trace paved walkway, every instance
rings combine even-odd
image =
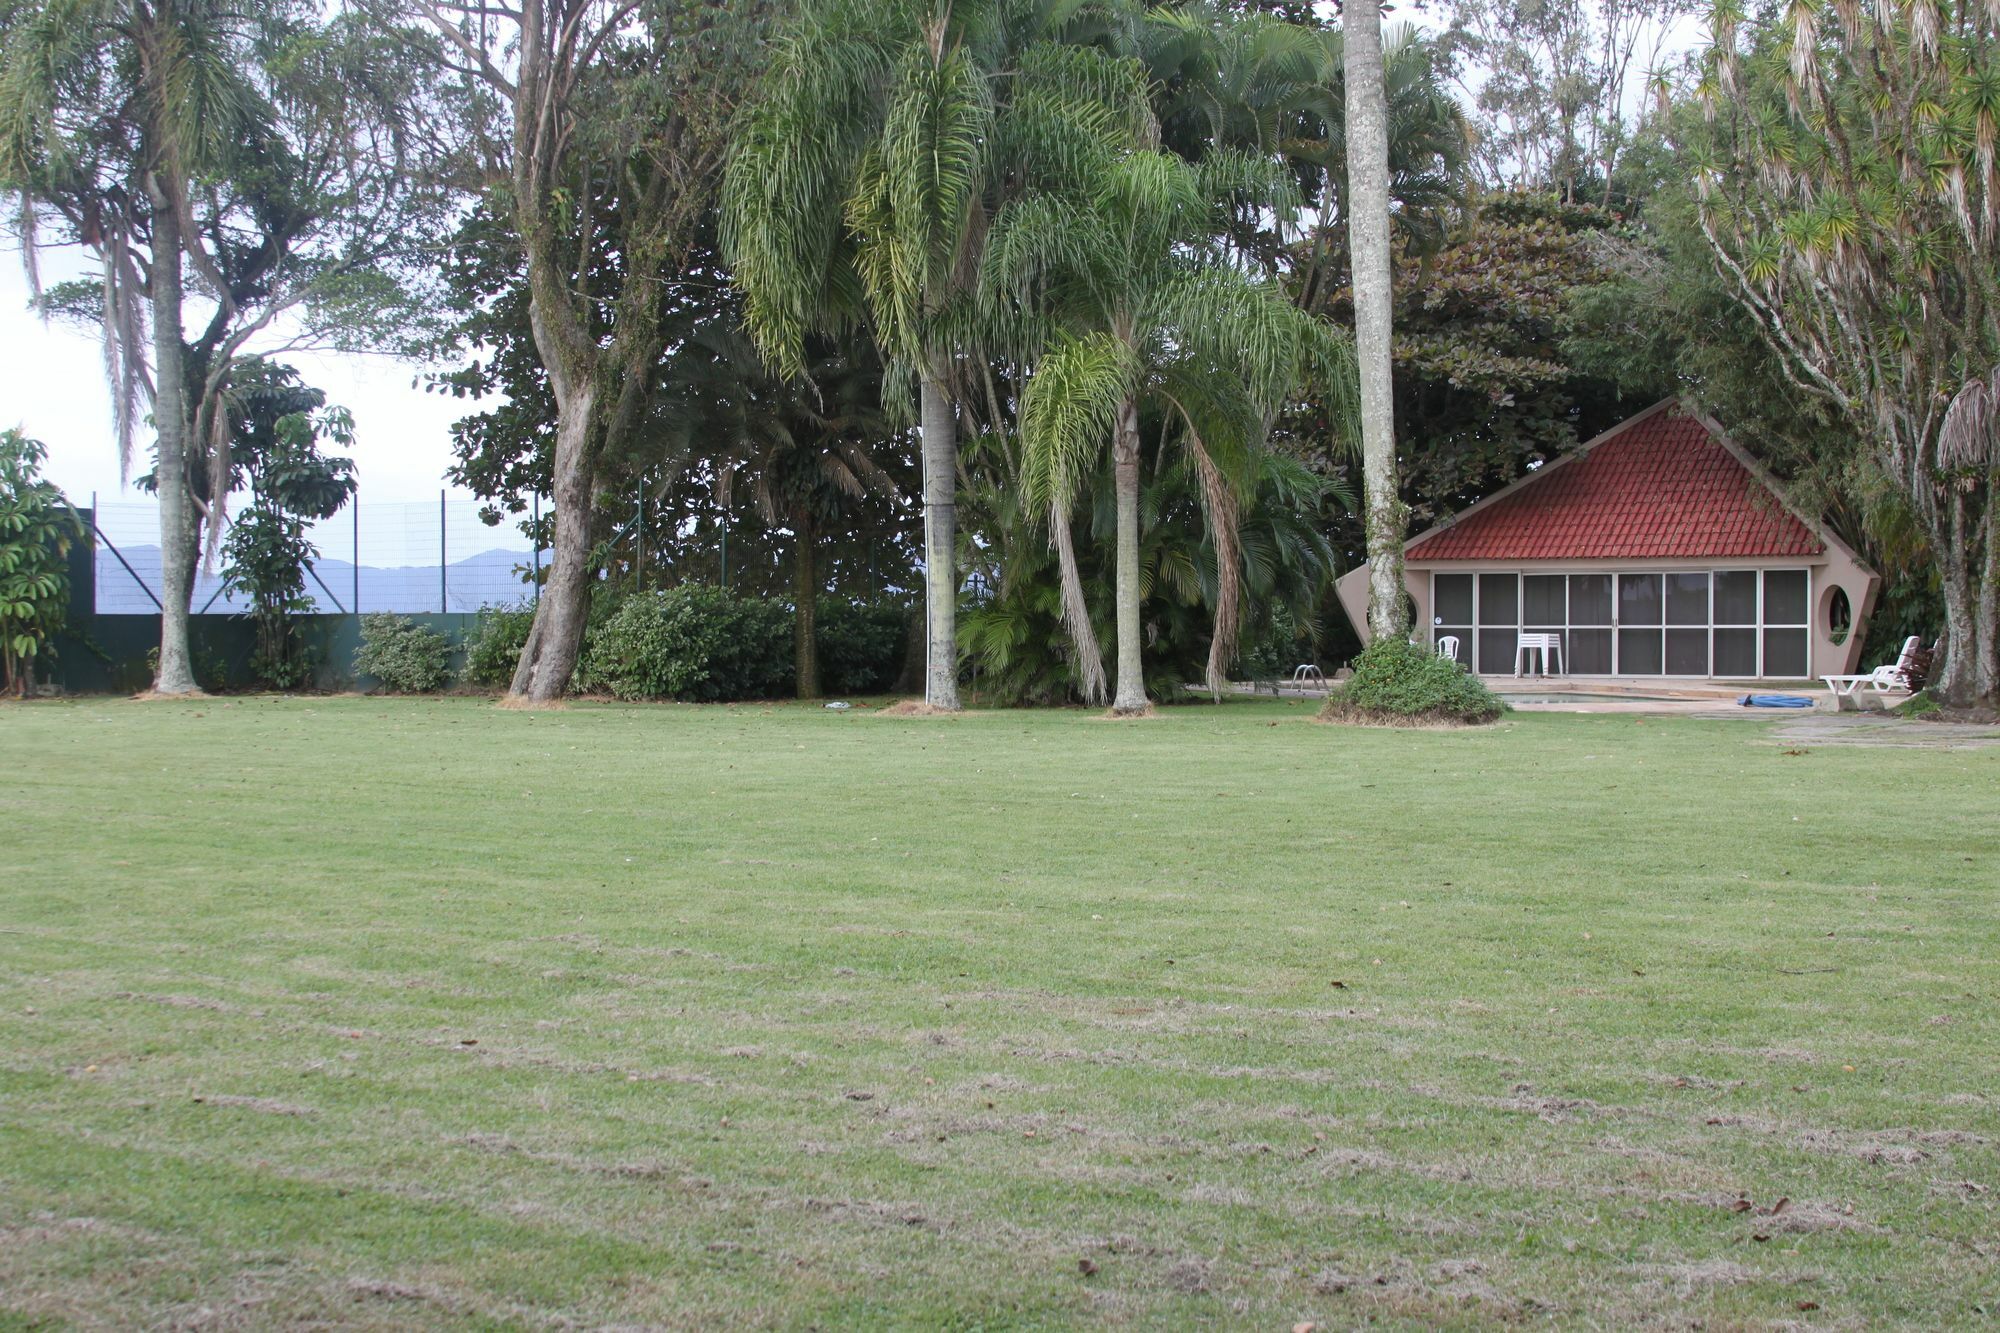
[[[1827,745],[1831,744],[1945,750],[1949,751],[2000,747],[2000,725],[1924,721],[1864,713],[1813,713],[1786,720],[1771,732],[1770,740],[1790,744]]]

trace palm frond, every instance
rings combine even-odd
[[[1107,450],[1115,417],[1132,394],[1137,372],[1136,358],[1124,344],[1105,333],[1060,338],[1031,376],[1022,397],[1020,417],[1024,459],[1022,483],[1034,506],[1069,505],[1093,459]]]
[[[994,107],[984,78],[964,48],[952,48],[936,58],[920,45],[905,54],[884,123],[880,143],[882,193],[869,218],[888,224],[886,233],[870,243],[887,247],[882,260],[862,268],[887,339],[901,354],[914,358],[928,354],[922,321],[957,265],[960,237],[983,175]]]

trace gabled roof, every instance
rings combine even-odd
[[[1406,556],[1413,561],[1764,558],[1818,556],[1828,549],[1823,533],[1791,512],[1768,478],[1713,426],[1668,401],[1636,416],[1410,542]]]

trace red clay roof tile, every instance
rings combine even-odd
[[[1699,422],[1672,408],[1650,416],[1577,457],[1529,480],[1512,492],[1411,545],[1409,558],[1426,561],[1785,557],[1821,554],[1825,544]]]

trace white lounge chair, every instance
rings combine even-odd
[[[1896,693],[1914,693],[1921,683],[1919,675],[1923,652],[1920,636],[1910,636],[1905,641],[1895,663],[1883,665],[1864,675],[1830,675],[1821,677],[1835,697],[1836,708],[1843,699],[1859,700],[1863,690],[1874,696]]]

